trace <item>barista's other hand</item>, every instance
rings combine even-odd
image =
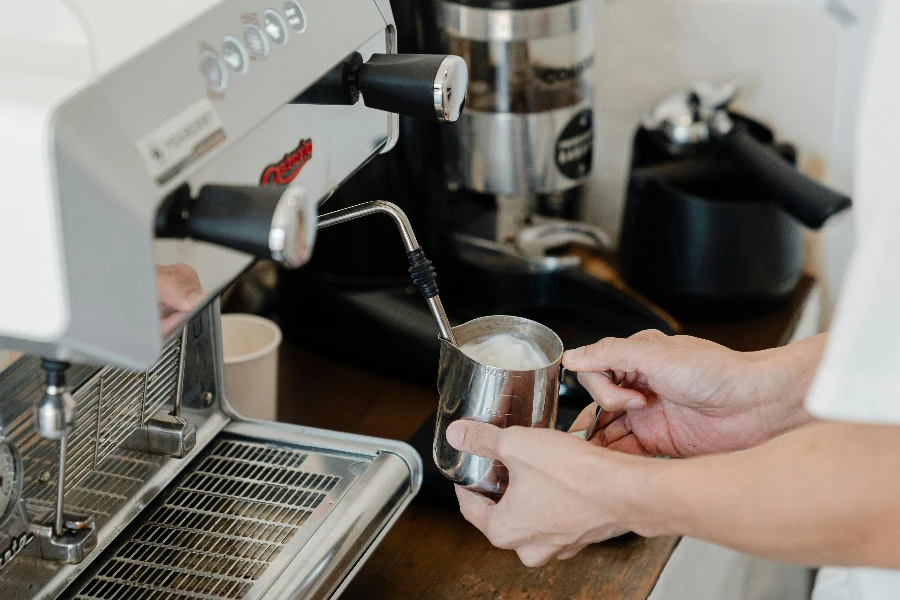
[[[687,456],[739,450],[755,446],[808,422],[810,418],[803,408],[803,398],[810,385],[824,347],[825,336],[817,336],[781,349],[752,353],[737,352],[708,341],[686,336],[667,336],[657,331],[645,331],[626,339],[607,338],[593,345],[566,352],[562,362],[567,369],[578,372],[578,379],[591,395],[607,411],[602,417],[592,443],[632,454]],[[572,430],[587,428],[596,408],[592,403],[577,419]],[[617,386],[602,373],[608,370],[615,371]]]
[[[643,489],[642,479],[653,472],[652,464],[662,461],[629,456],[594,446],[565,433],[552,430],[515,427],[500,429],[489,424],[460,419],[447,428],[447,441],[457,449],[480,456],[500,460],[509,470],[509,484],[502,498],[497,502],[458,486],[456,490],[462,515],[474,525],[497,547],[515,550],[523,564],[533,567],[542,565],[554,558],[564,559],[572,557],[587,545],[624,534],[632,529],[624,522],[626,506],[631,505],[627,498]]]
[[[156,266],[158,300],[160,309],[161,331],[165,334],[180,321],[185,315],[193,310],[205,297],[197,274],[192,268],[184,264],[174,264]]]

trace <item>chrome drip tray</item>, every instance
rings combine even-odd
[[[80,600],[170,599],[175,600],[239,600],[261,596],[327,518],[361,474],[371,466],[372,460],[361,461],[358,457],[333,455],[279,443],[222,434],[142,512],[68,590],[65,597]]]
[[[75,423],[66,462],[65,509],[94,519],[96,546],[77,563],[65,564],[46,554],[30,522],[55,508],[59,449],[54,441],[38,437],[32,425],[34,400],[42,394],[44,374],[38,358],[25,356],[0,374],[0,442],[22,461],[11,468],[21,492],[5,522],[0,522],[0,600],[129,600],[136,599],[251,600],[326,599],[340,593],[420,487],[421,459],[410,447],[396,442],[280,423],[246,422],[232,412],[223,393],[217,305],[211,305],[182,335],[166,345],[156,364],[147,373],[73,365],[67,374],[76,402]],[[192,449],[185,445],[176,452],[150,453],[163,447],[149,443],[161,413],[168,414],[180,400],[180,416],[192,426]]]

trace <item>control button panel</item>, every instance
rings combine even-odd
[[[268,8],[262,13],[260,22],[257,13],[245,14],[242,18],[238,16],[237,24],[243,23],[240,33],[230,34],[224,31],[221,46],[221,56],[204,43],[199,58],[200,72],[209,90],[215,94],[222,94],[228,85],[228,74],[245,75],[250,71],[252,61],[263,61],[268,58],[273,48],[288,45],[291,30],[301,34],[307,30],[308,23],[306,14],[299,0],[284,0],[283,5],[283,13],[273,8]]]

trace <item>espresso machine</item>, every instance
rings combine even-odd
[[[5,22],[22,22],[0,36],[4,54],[0,77],[0,179],[6,191],[0,204],[0,278],[6,283],[0,302],[0,346],[21,354],[0,372],[0,596],[5,600],[68,598],[276,599],[337,597],[419,489],[423,464],[413,449],[401,443],[298,426],[247,421],[235,413],[224,394],[219,295],[260,257],[294,269],[309,261],[318,229],[379,211],[393,216],[403,233],[414,278],[437,316],[442,313],[431,267],[398,210],[385,202],[325,215],[318,209],[348,178],[399,140],[398,113],[439,123],[458,119],[467,80],[466,65],[456,56],[397,55],[397,28],[387,0],[159,0],[147,4],[104,0],[43,0],[0,10]],[[205,295],[192,309],[161,328],[155,269],[172,263],[188,265],[197,273]]]

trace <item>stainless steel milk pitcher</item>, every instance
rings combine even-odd
[[[502,428],[514,426],[553,428],[556,422],[563,344],[553,331],[537,322],[513,316],[490,316],[476,319],[452,329],[458,346],[499,334],[508,334],[534,343],[547,356],[549,364],[539,369],[527,371],[501,369],[482,364],[468,357],[457,347],[442,339],[438,378],[440,397],[433,450],[434,462],[449,479],[472,490],[490,494],[502,494],[508,481],[507,469],[499,462],[458,451],[446,442],[447,425],[458,419],[467,419],[489,423]]]

